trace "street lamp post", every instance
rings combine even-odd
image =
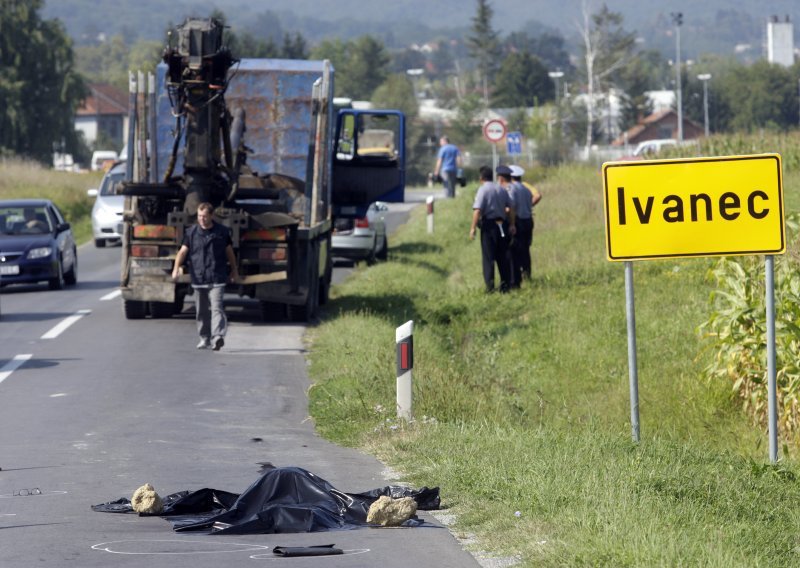
[[[708,82],[711,78],[711,74],[706,73],[700,74],[696,77],[703,82],[703,97],[704,115],[704,119],[705,137],[709,137],[709,125],[708,102]]]
[[[682,25],[683,17],[682,12],[673,12],[671,15],[676,26],[676,84],[677,88],[676,93],[677,106],[678,124],[678,139],[681,143],[683,140],[683,128],[682,105],[681,67],[680,44],[680,26]]]

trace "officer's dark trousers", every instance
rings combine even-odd
[[[495,287],[494,268],[496,263],[500,278],[500,292],[507,292],[511,284],[511,270],[508,247],[509,234],[506,224],[502,225],[505,237],[501,236],[500,229],[496,222],[487,220],[481,222],[481,242],[483,275],[487,292],[492,292]]]
[[[514,237],[510,252],[512,268],[512,286],[519,287],[523,278],[530,278],[531,272],[531,262],[530,249],[532,241],[533,219],[524,219],[516,218],[516,234]]]

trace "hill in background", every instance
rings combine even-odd
[[[189,15],[207,17],[214,8],[222,9],[233,27],[248,30],[256,35],[280,40],[284,32],[300,32],[312,45],[326,38],[337,37],[348,39],[369,33],[381,39],[388,47],[400,47],[445,36],[464,36],[470,25],[477,3],[471,0],[404,0],[386,1],[340,0],[324,2],[317,0],[272,0],[268,3],[238,0],[72,0],[47,0],[43,14],[46,18],[59,18],[78,45],[95,42],[102,36],[122,35],[130,42],[140,39],[161,39],[168,25],[182,22]],[[766,7],[758,0],[740,0],[734,4],[726,0],[707,0],[703,2],[676,0],[660,2],[633,0],[606,0],[607,7],[624,15],[624,27],[639,34],[645,48],[657,49],[670,56],[675,50],[674,27],[670,13],[682,12],[684,22],[681,35],[683,57],[696,57],[702,53],[733,54],[737,47],[752,59],[762,57],[766,23],[771,16],[790,17],[793,22],[800,16],[800,7],[795,0],[774,0]],[[581,0],[495,0],[490,3],[494,11],[493,26],[503,35],[516,31],[527,31],[534,34],[546,27],[559,30],[578,51],[577,25],[581,18]],[[590,0],[591,11],[597,11],[603,4],[598,0]]]

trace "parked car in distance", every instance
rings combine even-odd
[[[70,225],[53,202],[42,199],[0,200],[0,286],[21,283],[27,284],[47,281],[50,289],[61,289],[66,284],[73,284],[77,283],[78,261],[75,241]]]
[[[366,216],[361,218],[341,217],[335,219],[331,245],[333,257],[339,257],[355,261],[366,261],[368,265],[374,264],[378,260],[385,260],[388,255],[388,240],[386,235],[385,218],[388,207],[384,202],[374,202],[368,208]]]
[[[107,243],[112,242],[121,243],[123,221],[122,216],[124,205],[124,196],[117,194],[119,183],[124,179],[126,168],[125,162],[118,162],[104,176],[98,189],[88,189],[87,194],[95,199],[91,215],[92,229],[95,246],[99,248],[105,247]]]
[[[91,159],[90,166],[91,171],[96,171],[107,170],[111,165],[119,159],[116,151],[105,151],[99,150],[93,152]]]

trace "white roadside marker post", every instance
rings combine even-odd
[[[427,218],[427,234],[434,234],[434,196],[430,196],[426,198]]]
[[[397,364],[396,395],[397,417],[404,420],[411,420],[412,416],[412,381],[413,359],[413,320],[411,320],[396,329],[396,356]]]

